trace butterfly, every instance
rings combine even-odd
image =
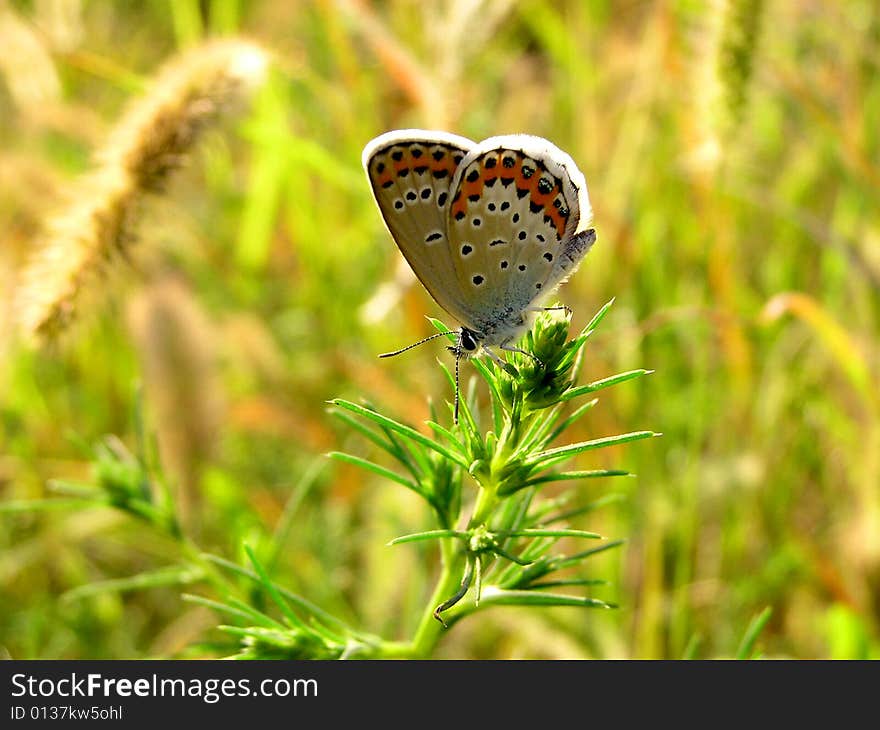
[[[505,368],[492,346],[538,359],[513,344],[530,326],[535,313],[546,309],[539,304],[572,274],[596,239],[586,181],[572,158],[545,138],[521,134],[491,137],[479,143],[447,132],[412,129],[387,132],[368,142],[361,158],[375,199],[390,234],[419,280],[437,303],[461,324],[455,346],[448,348],[455,354],[455,394],[454,421],[458,421],[460,358],[485,353]],[[389,358],[445,334],[440,332],[399,350],[379,355]]]

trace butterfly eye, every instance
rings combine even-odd
[[[468,352],[474,352],[477,348],[477,342],[472,332],[467,329],[462,329],[460,336],[460,345],[462,349]]]

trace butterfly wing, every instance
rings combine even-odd
[[[362,161],[376,201],[387,227],[399,249],[425,288],[440,306],[463,324],[468,325],[466,299],[468,293],[459,286],[459,280],[447,238],[447,212],[451,203],[450,187],[458,166],[475,145],[470,139],[443,132],[411,129],[386,133],[371,141],[364,149]]]
[[[489,138],[473,148],[463,159],[457,170],[451,186],[452,204],[449,209],[447,227],[450,247],[460,289],[464,290],[468,309],[466,315],[477,331],[505,333],[503,323],[512,322],[538,299],[550,293],[574,270],[595,240],[595,232],[588,229],[592,216],[585,179],[570,156],[545,139],[526,135],[509,135]]]

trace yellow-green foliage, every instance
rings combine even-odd
[[[719,3],[717,23],[717,36],[712,46],[714,57],[711,61],[718,86],[715,114],[719,135],[729,141],[748,112],[748,93],[754,70],[756,52],[759,44],[762,17],[764,9],[764,0],[724,0]]]

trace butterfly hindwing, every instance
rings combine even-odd
[[[495,331],[502,320],[514,318],[543,296],[552,292],[564,278],[571,274],[595,239],[594,233],[585,231],[592,217],[585,180],[569,156],[544,139],[525,135],[509,135],[490,138],[475,146],[463,159],[452,182],[447,227],[452,259],[460,288],[465,292],[466,324],[478,331]]]
[[[463,137],[447,133],[422,130],[401,130],[382,135],[368,144],[363,154],[363,163],[376,200],[386,224],[397,245],[416,275],[434,299],[450,314],[462,322],[467,316],[467,291],[461,290],[447,236],[447,212],[451,203],[450,188],[459,165],[476,144]]]

